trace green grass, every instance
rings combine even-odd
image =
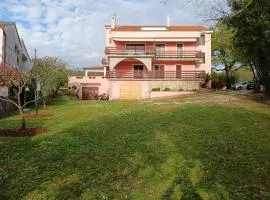
[[[62,100],[56,101],[44,111],[53,115],[48,119],[28,120],[28,127],[48,127],[48,133],[30,138],[22,138],[0,137],[0,199],[6,200],[11,199],[151,199],[244,199],[270,199],[270,108],[264,104],[228,93],[213,93],[149,102],[125,101],[96,101],[89,102]],[[0,128],[10,128],[19,127],[19,115],[0,120]]]

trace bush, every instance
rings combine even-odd
[[[204,78],[204,81],[201,85],[202,88],[206,88],[206,87],[208,83],[211,79],[211,75],[208,73],[207,73]]]
[[[152,91],[160,91],[160,88],[152,88]]]
[[[211,85],[212,88],[215,89],[220,89],[226,86],[226,82],[225,82],[221,80],[212,80]]]
[[[213,72],[211,75],[211,81],[212,79],[211,84],[212,88],[216,89],[220,89],[226,86],[227,78],[226,73],[224,72]],[[236,73],[233,73],[231,79],[231,84],[235,84],[237,81],[237,77]]]
[[[166,88],[165,87],[163,91],[170,91],[171,89],[167,87]]]

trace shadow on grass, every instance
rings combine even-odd
[[[27,199],[155,199],[200,199],[204,198],[221,199],[231,198],[236,199],[264,199],[269,191],[269,136],[269,123],[262,124],[258,132],[258,126],[250,126],[254,118],[263,119],[267,115],[252,113],[241,109],[237,110],[228,108],[205,108],[190,106],[163,114],[157,114],[148,109],[138,109],[134,111],[87,121],[49,136],[38,136],[32,139],[23,139],[18,143],[13,139],[1,140],[1,166],[0,199],[17,199],[25,197]]]

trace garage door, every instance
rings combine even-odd
[[[98,87],[83,87],[82,90],[82,100],[95,100],[97,95],[98,95]]]
[[[128,82],[124,82],[126,83],[121,83],[120,86],[120,99],[140,99],[141,97],[141,85],[140,83]]]

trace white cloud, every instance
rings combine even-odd
[[[191,6],[184,1],[170,1],[165,5],[158,0],[98,0],[39,0],[41,1],[33,0],[23,1],[7,0],[0,5],[0,9],[7,9],[11,15],[10,19],[16,22],[21,36],[24,40],[28,48],[29,54],[33,56],[34,48],[38,48],[38,56],[58,56],[73,66],[80,67],[95,65],[99,65],[104,52],[105,34],[104,25],[110,23],[111,16],[116,12],[119,19],[119,24],[165,24],[167,15],[171,16],[172,24],[195,24],[199,22],[193,15],[195,8]]]

